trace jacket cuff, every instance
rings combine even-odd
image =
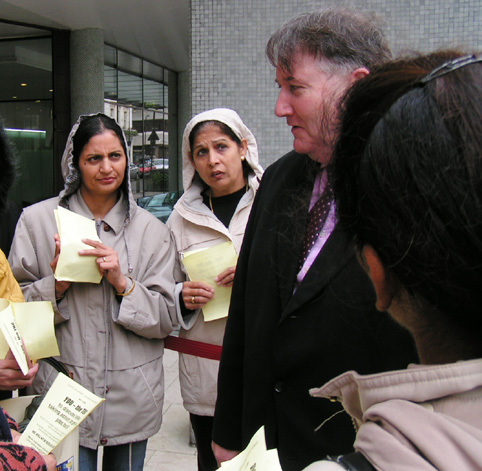
[[[175,298],[176,307],[177,323],[185,330],[189,330],[192,328],[201,312],[201,309],[189,310],[182,306],[181,301],[183,283],[177,283],[175,289],[175,293],[174,300]]]

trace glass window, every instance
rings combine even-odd
[[[118,70],[118,103],[129,104],[136,106],[142,106],[143,100],[143,95],[142,78],[137,76],[132,75]]]
[[[128,73],[140,76],[142,75],[142,59],[120,50],[118,50],[118,61],[117,65],[118,69]]]
[[[134,195],[137,199],[167,192],[172,189],[169,184],[169,166],[168,107],[168,70],[162,67],[106,45],[105,50],[105,63],[104,67],[105,75],[105,105],[106,113],[116,118],[123,129],[128,142],[128,151],[131,168],[131,181]]]
[[[104,65],[107,65],[114,69],[117,67],[117,49],[113,47],[108,45],[104,45]]]
[[[50,38],[34,39],[6,40],[0,41],[0,80],[2,84],[0,88],[0,101],[23,100],[52,99],[52,47]]]
[[[15,183],[8,197],[19,209],[52,196],[54,190],[52,105],[53,101],[52,68],[52,37],[17,38],[12,39],[4,39],[0,41],[0,78],[2,85],[0,89],[0,116],[3,121],[8,136],[15,146],[17,157],[17,175]],[[11,25],[1,23],[0,36],[6,36]],[[25,27],[20,29],[17,33],[31,34],[30,29]]]
[[[52,102],[39,100],[31,102],[26,101],[17,103],[0,103],[0,114],[4,120],[4,124],[8,136],[15,146],[17,152],[18,164],[17,178],[9,196],[12,201],[19,207],[24,207],[50,197],[54,192],[53,174],[54,176],[53,161],[52,123],[51,119],[52,111]]]
[[[116,70],[117,64],[117,52],[115,48],[105,45],[104,48],[104,98],[107,100],[117,100],[117,91],[118,87]]]

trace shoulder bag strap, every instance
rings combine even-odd
[[[376,471],[376,470],[364,455],[359,452],[353,452],[353,453],[337,456],[328,456],[327,459],[328,461],[332,461],[337,463],[344,467],[348,471]]]

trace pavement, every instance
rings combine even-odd
[[[190,446],[190,431],[189,414],[183,407],[179,384],[178,361],[178,353],[167,349],[164,352],[165,396],[164,403],[163,420],[160,431],[148,440],[144,471],[197,471],[197,459],[195,446]]]

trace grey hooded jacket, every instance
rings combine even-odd
[[[61,354],[59,359],[73,375],[73,379],[105,400],[81,425],[80,445],[94,449],[99,445],[117,445],[146,439],[156,433],[161,426],[164,391],[162,361],[164,345],[162,339],[172,331],[175,320],[174,281],[175,250],[168,229],[152,215],[136,205],[131,192],[126,169],[127,182],[118,201],[104,219],[96,222],[98,234],[103,243],[117,251],[124,274],[133,278],[135,286],[131,294],[121,298],[116,296],[113,287],[103,278],[100,284],[73,283],[58,304],[55,299],[55,281],[50,264],[54,256],[54,236],[57,231],[53,210],[60,204],[76,213],[95,219],[78,190],[81,181],[72,163],[72,140],[82,116],[71,131],[62,161],[65,187],[59,196],[25,208],[18,223],[9,259],[14,274],[21,286],[27,301],[51,301],[55,312],[56,334]],[[34,383],[34,391],[41,393],[48,389],[56,375],[48,365],[42,365]],[[128,281],[127,290],[133,285]]]

